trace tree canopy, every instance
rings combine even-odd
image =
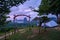
[[[42,0],[41,5],[39,7],[39,12],[40,14],[47,13],[53,13],[57,15],[59,12],[60,14],[60,5],[59,7],[60,3],[60,0]]]

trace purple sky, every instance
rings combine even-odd
[[[26,14],[26,15],[30,15],[31,16],[31,20],[35,18],[38,14],[37,12],[33,12],[31,9],[30,7],[29,9],[30,6],[34,8],[34,9],[38,9],[39,5],[41,4],[41,0],[29,0],[28,2],[28,0],[23,4],[19,4],[16,8],[16,6],[11,7],[10,9],[11,13],[10,11],[9,15],[11,18],[6,19],[9,20],[13,20],[13,16],[14,17],[13,15]],[[21,16],[16,19],[24,19],[24,17],[21,17]],[[34,17],[34,15],[35,15],[35,16]],[[26,17],[26,16],[25,15],[25,17]],[[28,21],[28,18],[27,19]]]

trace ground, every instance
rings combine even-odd
[[[32,27],[29,29],[30,28],[25,28],[18,30],[20,31],[14,34],[15,35],[10,35],[9,39],[7,36],[7,40],[60,40],[60,37],[59,39],[60,35],[60,27],[53,28],[49,28],[45,29],[48,31],[43,31],[45,30],[41,28],[40,35],[39,32],[39,28],[37,27]],[[4,40],[3,38],[2,40]]]

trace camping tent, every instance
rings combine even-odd
[[[44,23],[42,23],[42,27],[44,27],[46,24],[46,27],[55,27],[59,25],[54,21],[52,20],[46,23],[45,24],[44,26]]]

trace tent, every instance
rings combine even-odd
[[[56,15],[48,14],[48,16],[47,16],[50,20],[57,21],[57,16]]]
[[[59,25],[54,21],[52,20],[46,23],[45,24],[44,26],[44,24],[43,22],[41,26],[44,27],[46,25],[46,27],[55,27]]]

